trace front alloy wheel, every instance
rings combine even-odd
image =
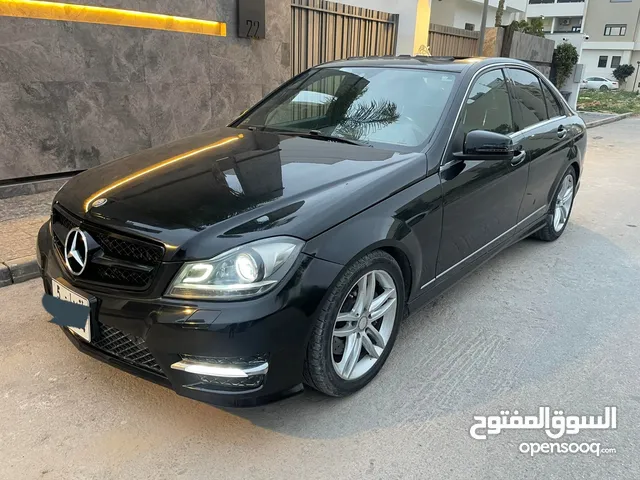
[[[374,270],[361,277],[351,289],[336,318],[332,342],[333,366],[337,374],[345,380],[352,380],[360,377],[370,371],[381,356],[392,334],[396,315],[397,292],[393,280],[389,274],[383,270]]]
[[[303,370],[305,383],[319,391],[332,396],[345,396],[358,390],[370,382],[383,366],[393,346],[405,305],[405,295],[402,271],[392,256],[382,251],[373,251],[354,261],[346,268],[319,309],[319,314],[312,329]]]

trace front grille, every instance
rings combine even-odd
[[[97,339],[92,342],[94,347],[112,355],[134,366],[146,369],[165,376],[164,373],[149,350],[146,348],[146,344],[142,338],[127,334],[113,327],[98,322],[98,332]]]
[[[152,272],[144,272],[122,267],[117,267],[100,265],[96,265],[95,269],[99,277],[104,280],[105,283],[112,283],[127,286],[134,286],[145,285],[149,283],[152,277]]]
[[[131,261],[147,264],[157,264],[162,260],[163,251],[161,247],[137,244],[100,232],[96,232],[94,238],[108,254]]]
[[[52,214],[52,227],[54,244],[60,255],[64,259],[64,243],[69,230],[78,227],[88,234],[99,245],[102,257],[99,263],[93,262],[91,257],[87,266],[78,280],[127,288],[138,289],[148,288],[153,278],[156,268],[160,265],[165,249],[161,246],[108,231],[80,220],[65,212],[60,207],[54,207]]]

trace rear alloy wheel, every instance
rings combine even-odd
[[[372,380],[384,364],[394,343],[400,319],[404,310],[404,284],[399,266],[391,256],[381,251],[374,251],[351,264],[334,287],[323,305],[309,341],[304,369],[305,382],[317,390],[332,396],[344,396],[359,390]]]
[[[572,205],[574,196],[574,182],[573,175],[566,175],[563,180],[556,198],[554,215],[553,218],[553,227],[556,232],[561,232],[564,228],[568,220]]]
[[[563,177],[557,191],[544,227],[534,234],[535,237],[545,241],[553,241],[560,237],[567,225],[572,210],[573,202],[575,195],[576,173],[574,168],[570,166]]]

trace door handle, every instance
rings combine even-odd
[[[512,166],[516,166],[523,162],[525,160],[526,156],[526,152],[525,150],[521,150],[517,152],[517,153],[512,159],[510,163],[511,163]]]
[[[557,132],[558,138],[563,139],[567,134],[567,130],[563,127],[565,126],[560,126]]]

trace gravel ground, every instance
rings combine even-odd
[[[312,392],[252,410],[227,411],[179,397],[171,391],[114,369],[76,351],[59,329],[51,324],[40,303],[43,288],[37,280],[0,289],[0,479],[81,479],[342,478],[583,479],[640,478],[639,444],[640,392],[640,299],[640,163],[635,145],[640,119],[629,119],[589,131],[590,148],[581,188],[569,227],[561,239],[551,245],[528,239],[506,250],[404,323],[390,359],[375,382],[351,398],[336,400]],[[541,431],[511,430],[479,442],[468,435],[475,415],[497,415],[501,408],[534,414],[540,405],[574,414],[602,414],[605,406],[618,406],[617,430],[586,430],[559,441],[597,442],[616,449],[616,454],[540,454],[533,457],[519,452],[519,443],[549,441]]]

